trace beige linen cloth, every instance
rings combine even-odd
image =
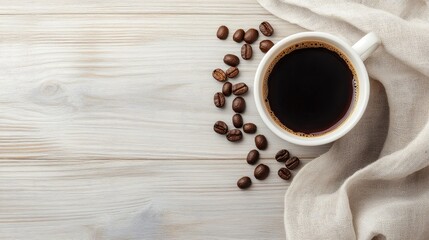
[[[365,63],[372,79],[370,102],[363,118],[353,130],[335,143],[328,152],[303,167],[295,177],[285,196],[285,211],[284,220],[287,239],[345,239],[399,239],[404,240],[429,239],[429,87],[429,2],[422,0],[395,0],[390,1],[372,0],[259,0],[260,4],[276,16],[310,30],[327,32],[341,37],[351,44],[372,30],[382,39],[382,45]]]

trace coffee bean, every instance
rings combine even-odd
[[[269,167],[263,164],[260,164],[255,168],[254,173],[255,178],[259,180],[263,180],[267,178],[269,174],[270,170]]]
[[[244,83],[243,82],[235,84],[234,84],[232,88],[232,93],[235,95],[241,95],[245,94],[248,90],[248,86]]]
[[[251,186],[252,182],[250,178],[246,176],[245,176],[241,178],[237,181],[237,186],[241,189],[245,189]]]
[[[244,37],[244,41],[249,44],[251,44],[257,40],[259,35],[259,33],[256,29],[252,28],[248,29],[245,33]]]
[[[224,93],[218,92],[214,95],[214,103],[216,107],[221,108],[225,105],[225,98],[223,94]]]
[[[288,180],[290,179],[292,175],[290,171],[286,168],[280,168],[278,171],[278,176],[284,180]]]
[[[238,114],[234,114],[232,118],[232,120],[234,127],[239,128],[241,128],[243,125],[243,119],[241,115],[237,113]]]
[[[217,34],[216,34],[219,39],[224,40],[227,38],[229,31],[229,29],[225,26],[223,25],[219,27],[217,31]]]
[[[232,92],[232,84],[229,82],[225,82],[222,87],[222,92],[224,95],[225,96],[230,96]]]
[[[263,35],[267,36],[271,36],[274,32],[274,30],[272,26],[266,21],[262,22],[259,26],[259,29]]]
[[[297,157],[293,157],[289,159],[288,159],[285,164],[286,167],[291,170],[295,169],[300,163],[300,161]]]
[[[273,46],[275,44],[270,40],[264,40],[262,41],[261,41],[259,45],[259,49],[264,53],[268,52]]]
[[[263,135],[259,135],[255,136],[255,144],[257,148],[261,150],[265,150],[267,147],[268,143],[266,137]]]
[[[276,155],[275,156],[275,160],[276,158],[277,162],[284,162],[289,159],[290,155],[289,151],[285,149],[281,149],[283,150],[278,151]]]
[[[243,113],[245,109],[246,105],[245,100],[241,97],[237,97],[233,100],[232,104],[232,108],[235,112],[239,113]]]
[[[238,43],[242,42],[242,41],[244,37],[245,33],[243,29],[238,29],[238,31],[237,29],[233,35],[233,40]]]
[[[259,159],[259,152],[255,149],[254,149],[250,151],[247,156],[246,160],[248,164],[252,165],[256,163]]]
[[[241,55],[243,59],[248,60],[252,58],[252,55],[253,53],[251,45],[246,43],[246,44],[243,45],[241,49]]]
[[[227,75],[222,69],[218,68],[214,70],[213,70],[212,74],[213,78],[220,82],[226,81],[227,79]]]
[[[231,67],[227,69],[226,74],[228,78],[235,78],[239,73],[239,69],[236,67]]]
[[[230,66],[234,66],[234,67],[238,65],[239,65],[240,61],[238,57],[236,55],[230,54],[226,54],[223,59],[224,63]]]
[[[228,132],[228,127],[226,123],[222,121],[218,121],[214,124],[214,128],[213,126],[215,132],[219,134],[224,135]]]
[[[243,125],[243,130],[245,133],[252,134],[256,132],[257,128],[257,126],[255,124],[251,123],[247,123]]]
[[[226,136],[227,140],[233,142],[234,142],[238,141],[242,139],[242,132],[238,129],[231,129],[233,130],[229,130]]]

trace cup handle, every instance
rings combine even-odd
[[[380,45],[381,41],[374,32],[370,32],[353,45],[352,47],[362,60],[363,61],[365,61],[377,48]]]

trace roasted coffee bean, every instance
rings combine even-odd
[[[256,136],[255,137],[255,146],[260,150],[265,150],[267,147],[268,143],[266,137],[263,135],[258,135]]]
[[[245,33],[243,29],[238,29],[238,31],[237,29],[233,35],[233,40],[238,43],[242,42],[244,37]]]
[[[275,160],[276,158],[277,162],[284,162],[289,159],[290,155],[289,151],[285,149],[281,149],[283,150],[278,151],[276,155],[275,156]]]
[[[251,186],[252,182],[250,178],[246,176],[245,176],[241,178],[237,181],[237,186],[241,189],[245,189]]]
[[[262,22],[259,26],[259,29],[263,35],[267,36],[271,36],[274,32],[274,30],[272,26],[266,21]]]
[[[227,38],[229,31],[229,29],[225,26],[223,25],[219,27],[217,31],[217,34],[216,34],[219,39],[224,40]]]
[[[292,175],[290,171],[286,168],[280,168],[278,171],[278,176],[283,179],[285,180],[289,180],[290,179]]]
[[[235,84],[234,84],[232,88],[232,93],[235,95],[241,95],[245,94],[248,90],[248,86],[244,83],[243,82]]]
[[[230,66],[234,66],[234,67],[238,65],[239,65],[240,61],[238,57],[236,55],[230,54],[226,54],[223,59],[224,63]]]
[[[241,55],[243,59],[248,60],[252,58],[252,55],[253,53],[251,45],[246,43],[246,44],[243,45],[241,49]]]
[[[218,92],[216,94],[215,92],[214,99],[214,103],[216,107],[221,108],[225,105],[225,98],[223,94],[224,93]]]
[[[246,160],[248,164],[253,165],[259,160],[259,152],[255,149],[254,149],[250,151],[247,156]]]
[[[231,67],[227,69],[226,74],[228,78],[235,78],[239,73],[239,69],[236,67]]]
[[[242,132],[238,129],[231,129],[233,130],[229,130],[226,136],[227,140],[233,142],[234,142],[238,141],[242,139]]]
[[[225,82],[222,87],[222,92],[224,95],[225,96],[230,96],[232,92],[232,84],[229,82]]]
[[[232,105],[232,109],[237,113],[243,113],[246,107],[246,105],[245,100],[241,97],[237,97],[233,100]]]
[[[255,29],[253,28],[248,29],[245,33],[244,37],[244,41],[249,44],[251,44],[257,40],[259,36],[259,32]]]
[[[295,156],[291,158],[286,161],[285,165],[288,169],[292,170],[296,168],[300,163],[300,160],[296,157]]]
[[[270,40],[264,40],[262,41],[261,41],[259,45],[259,49],[264,53],[268,52],[273,46],[275,44]]]
[[[226,123],[222,121],[218,121],[214,124],[214,128],[213,126],[215,132],[219,134],[224,135],[228,132],[228,127]]]
[[[239,128],[241,128],[243,125],[243,119],[241,115],[242,114],[237,114],[239,113],[235,114],[234,114],[232,118],[232,120],[234,127]]]
[[[260,164],[255,168],[254,173],[255,178],[259,180],[263,180],[267,178],[269,174],[270,170],[269,167],[263,164]]]
[[[251,123],[247,123],[243,125],[243,130],[245,133],[252,134],[256,132],[257,128],[257,126],[255,124]]]
[[[213,70],[212,74],[213,78],[220,82],[226,81],[227,79],[227,75],[222,69],[218,68],[214,70]]]

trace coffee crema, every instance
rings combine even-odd
[[[321,136],[337,128],[350,116],[357,102],[359,90],[359,83],[355,69],[345,54],[330,44],[320,41],[304,41],[290,46],[277,55],[268,68],[263,79],[262,96],[265,101],[265,105],[272,118],[280,127],[297,136],[308,137]]]

